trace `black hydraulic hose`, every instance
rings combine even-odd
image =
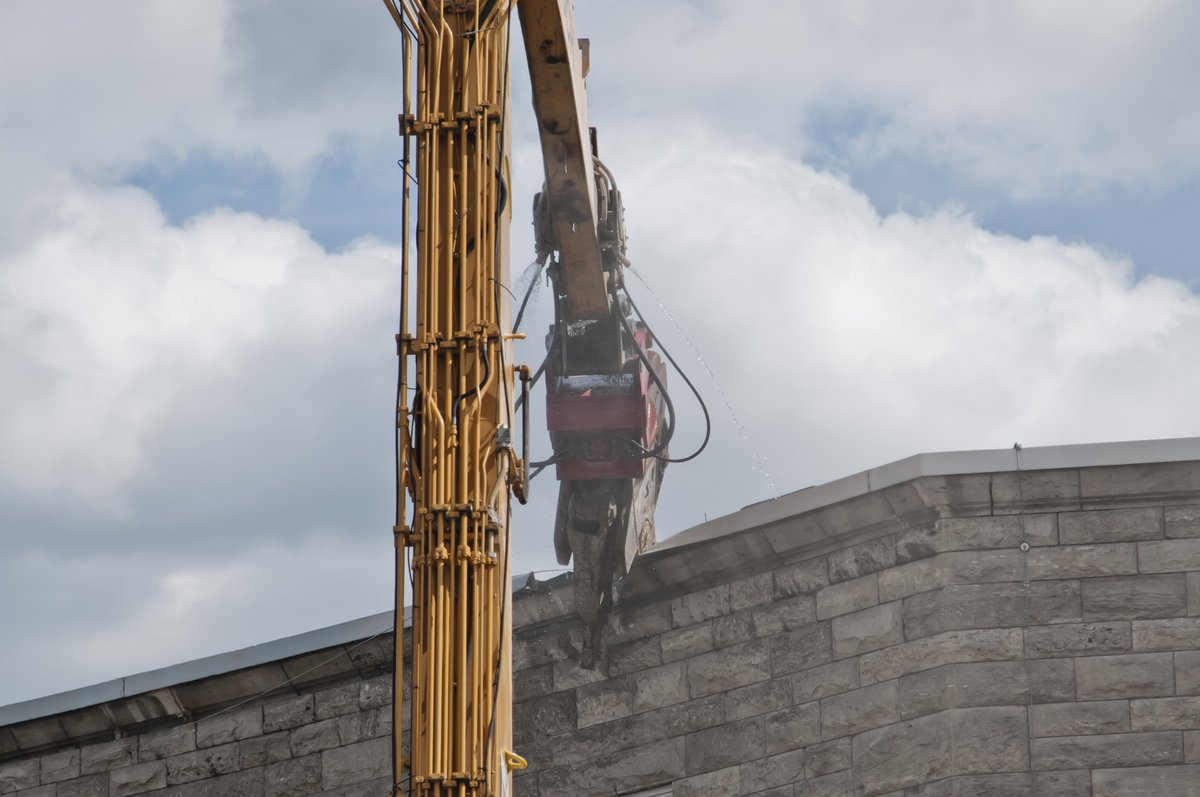
[[[616,315],[621,325],[634,343],[634,348],[640,360],[646,368],[651,379],[659,389],[667,409],[668,423],[667,431],[660,443],[652,449],[644,450],[640,454],[642,458],[660,457],[661,452],[665,450],[674,434],[675,428],[675,414],[674,407],[665,385],[658,375],[643,350],[636,342],[636,338],[626,319],[618,307]]]
[[[452,423],[457,425],[459,408],[462,401],[477,394],[480,389],[489,381],[491,369],[487,346],[484,343],[480,348],[483,365],[483,376],[481,381],[473,388],[462,394],[455,397],[452,404]]]
[[[711,438],[712,425],[709,411],[699,391],[680,367],[672,356],[657,337],[627,290],[622,286],[623,293],[641,322],[655,339],[659,341],[659,347],[664,355],[690,388],[700,406],[704,416],[706,429],[703,441],[694,452],[685,457],[675,458],[659,457],[662,461],[672,463],[680,463],[692,460],[705,450]]]

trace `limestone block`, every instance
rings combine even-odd
[[[785,598],[803,594],[811,594],[830,583],[827,559],[823,557],[815,559],[805,560],[779,568],[773,572],[776,598]]]
[[[932,784],[928,784],[909,791],[915,797],[963,797],[967,795],[987,795],[987,797],[1032,797],[1035,792],[1035,782],[1033,773],[1004,773],[988,775],[963,775],[950,777]]]
[[[1164,509],[1165,536],[1169,538],[1200,537],[1200,505],[1186,505],[1188,506],[1168,507]]]
[[[1182,736],[1178,733],[1134,733],[1038,738],[1031,741],[1032,766],[1039,770],[1159,765],[1183,762]]]
[[[320,789],[322,777],[320,754],[311,755],[268,765],[263,769],[264,797],[299,797],[315,793]]]
[[[1085,579],[1080,586],[1084,620],[1106,620],[1173,617],[1186,615],[1186,586],[1183,574],[1165,574],[1122,577]]]
[[[806,777],[810,779],[835,772],[849,769],[852,762],[852,743],[850,738],[841,738],[805,748],[805,765]]]
[[[579,687],[575,692],[578,724],[580,728],[611,721],[628,716],[632,713],[632,703],[633,695],[632,682],[629,676],[600,682]]]
[[[1175,494],[1195,494],[1200,483],[1200,463],[1186,461],[1163,463],[1102,467],[1080,468],[1081,482],[1081,492],[1085,505],[1090,503],[1099,504],[1127,500],[1132,496],[1146,503],[1147,498]]]
[[[878,573],[837,583],[816,592],[816,618],[825,619],[870,607],[879,603]]]
[[[718,795],[737,795],[742,793],[741,786],[741,768],[737,765],[712,771],[675,781],[672,790],[673,797],[714,797]]]
[[[995,514],[1013,514],[1026,512],[1051,510],[1060,511],[1077,510],[1080,506],[1080,492],[1079,471],[1075,469],[1056,469],[991,473],[993,510]]]
[[[610,797],[615,793],[627,793],[679,779],[685,776],[684,737],[658,741],[626,751],[601,756],[573,766],[557,766],[542,773],[539,778],[541,791],[547,795],[571,795],[575,797]]]
[[[831,625],[832,629],[833,651],[835,658],[843,658],[864,653],[897,644],[904,640],[904,632],[901,620],[901,601],[888,603],[833,618]]]
[[[770,636],[785,631],[799,629],[814,622],[816,618],[816,601],[812,595],[801,595],[788,599],[782,599],[771,604],[754,609],[752,613],[755,635],[760,636]]]
[[[1092,797],[1197,797],[1200,793],[1200,765],[1136,767],[1116,769],[1100,769],[1093,772]]]
[[[1184,733],[1185,757],[1185,762],[1190,763],[1200,763],[1200,731],[1190,731]]]
[[[153,760],[111,770],[109,774],[109,789],[110,797],[124,797],[167,787],[166,764],[164,760]]]
[[[730,605],[731,611],[740,611],[771,603],[774,599],[774,583],[772,571],[766,571],[729,583]]]
[[[765,715],[765,727],[766,739],[764,752],[770,754],[798,748],[821,742],[820,721],[820,705],[816,702],[783,708]]]
[[[213,777],[215,778],[192,782],[173,787],[166,793],[170,797],[264,797],[263,768],[256,768]]]
[[[137,759],[137,736],[119,738],[113,741],[87,745],[80,749],[80,770],[83,775],[102,772],[135,763]]]
[[[1025,649],[1029,657],[1063,657],[1123,653],[1133,649],[1131,624],[1127,621],[1062,624],[1024,628]]]
[[[956,774],[987,773],[1029,769],[1029,746],[1026,709],[1017,707],[955,708],[947,712],[950,722],[949,730],[952,740],[952,771]]]
[[[515,737],[519,742],[576,729],[577,725],[577,708],[575,696],[572,692],[558,692],[516,704],[513,710]],[[339,737],[342,742],[360,741],[363,739],[343,739]]]
[[[1091,770],[1062,770],[1060,771],[1047,771],[1034,773],[1036,797],[1092,797],[1091,780]]]
[[[514,635],[513,646],[513,666],[515,672],[560,661],[578,659],[582,646],[582,631],[578,623],[555,623],[548,626],[538,626],[528,630],[517,629]],[[615,631],[609,639],[614,644],[634,638],[642,638],[642,634],[622,635],[621,631]],[[610,627],[626,628],[614,617],[610,622]],[[666,614],[666,606],[661,604],[662,611]]]
[[[391,762],[391,738],[383,737],[321,752],[322,788],[326,790],[386,776],[390,774]]]
[[[1128,733],[1130,729],[1129,701],[1121,700],[1097,701],[1074,702],[1034,705],[1029,708],[1030,734],[1035,737],[1076,736],[1095,734]]]
[[[805,779],[805,751],[800,748],[742,763],[740,767],[740,794],[751,794],[780,786],[788,785]]]
[[[216,746],[262,734],[263,730],[263,718],[261,705],[253,704],[241,708],[229,710],[203,719],[196,723],[195,741],[198,748]],[[357,687],[355,693],[355,707],[357,707]]]
[[[246,769],[287,760],[291,757],[290,734],[286,730],[244,740],[238,743],[239,768]]]
[[[950,708],[997,705],[1020,705],[1072,700],[1075,694],[1073,663],[1065,658],[1048,660],[957,663],[904,676],[899,681],[899,701],[901,716],[906,719]]]
[[[108,797],[109,791],[109,778],[107,773],[97,773],[58,783],[56,787],[52,785],[44,788],[49,789],[43,797]],[[38,797],[37,789],[22,793],[17,797]]]
[[[953,585],[903,599],[904,636],[910,640],[949,630],[1007,627],[1076,621],[1081,619],[1079,583],[1074,581],[1042,581],[1044,582]]]
[[[878,573],[879,600],[886,602],[894,600],[942,586],[941,558],[945,554],[920,559],[893,567]]]
[[[1023,540],[1033,547],[1059,545],[1058,514],[1041,514],[1039,515],[1021,515],[1020,518]]]
[[[31,789],[23,790],[14,794],[14,797],[57,797],[58,784],[47,784],[49,785],[35,787]]]
[[[239,753],[237,743],[231,742],[226,744],[169,757],[166,761],[168,785],[175,785],[234,772],[239,768]]]
[[[832,660],[832,642],[829,622],[819,622],[808,627],[770,637],[770,672],[777,676],[788,673],[806,669],[827,663]]]
[[[729,614],[730,610],[730,593],[728,583],[720,585],[672,599],[671,608],[672,627],[678,628]]]
[[[727,718],[731,720],[742,719],[776,710],[792,704],[792,680],[786,676],[768,681],[761,682],[729,691],[725,693]]]
[[[1107,656],[1082,657],[1075,659],[1077,695],[1078,700],[1097,700],[1168,696],[1173,694],[1174,668],[1172,655],[1168,653],[1148,653]]]
[[[778,555],[806,548],[811,545],[823,542],[827,539],[827,533],[815,515],[808,514],[792,517],[766,527],[760,535],[769,546],[771,551]]]
[[[37,786],[40,781],[40,759],[33,758],[4,762],[0,762],[0,794],[8,793]]]
[[[952,773],[951,751],[952,747],[948,717],[941,713],[864,732],[853,739],[853,771],[857,793],[869,797],[873,797],[939,779]]]
[[[767,680],[771,677],[771,664],[772,652],[765,640],[757,639],[746,643],[700,655],[687,661],[687,677],[690,697],[695,698]]]
[[[386,675],[363,679],[360,683],[359,694],[359,709],[366,710],[392,704],[393,692],[392,685],[393,677],[390,673]],[[410,676],[407,666],[403,682],[408,683]],[[266,723],[264,710],[264,732]]]
[[[1188,538],[1138,543],[1140,572],[1147,573],[1200,571],[1200,538]]]
[[[711,623],[690,626],[661,634],[660,642],[662,662],[667,663],[680,659],[689,658],[713,650],[715,646]]]
[[[1169,697],[1154,699],[1138,699],[1130,702],[1130,714],[1133,731],[1200,730],[1200,697]]]
[[[891,567],[896,564],[896,541],[894,536],[889,535],[835,551],[829,555],[829,572],[831,584],[853,579]]]
[[[1025,710],[1020,707],[954,709],[859,734],[853,741],[854,776],[858,793],[870,797],[934,782],[949,776],[1026,770],[1029,764]]]
[[[644,638],[670,630],[672,623],[671,604],[664,600],[630,609],[621,607],[618,603],[607,629],[609,633],[608,642],[612,644],[631,640]],[[582,639],[582,630],[579,623],[570,623],[570,636],[569,643],[573,650],[572,654],[562,658],[577,657],[579,644]]]
[[[291,743],[293,754],[297,757],[337,747],[340,743],[340,735],[337,719],[327,719],[307,725],[299,726],[291,731]]]
[[[341,744],[348,744],[379,736],[379,712],[375,710],[361,711],[337,717],[338,735]],[[390,710],[385,715],[390,717]]]
[[[650,669],[639,671],[630,676],[633,683],[633,712],[640,712],[685,702],[689,699],[686,662],[675,662]]]
[[[79,777],[80,773],[80,750],[74,747],[45,754],[41,758],[41,784],[53,783]]]
[[[850,797],[854,794],[853,783],[849,770],[817,777],[796,785],[794,794],[801,794],[805,797]],[[782,797],[786,797],[786,791]]]
[[[143,762],[165,758],[169,756],[189,752],[196,749],[196,725],[188,724],[149,733],[141,734],[138,740],[138,752],[139,760]]]
[[[1163,535],[1163,516],[1160,507],[1098,510],[1064,513],[1059,516],[1059,541],[1061,545],[1071,545],[1161,539]]]
[[[315,715],[318,720],[332,718],[359,710],[359,699],[360,685],[357,680],[351,680],[314,692],[314,705]]]
[[[749,611],[715,618],[711,622],[715,647],[721,648],[739,644],[754,638],[755,634],[755,627],[753,617]]]
[[[1015,516],[998,517],[950,518],[935,521],[927,526],[906,530],[896,536],[896,562],[902,564],[949,551],[1007,548],[1016,548],[1025,537],[1020,517]]]
[[[1188,614],[1191,616],[1200,616],[1200,572],[1190,572],[1186,574],[1187,583],[1188,605]]]
[[[1089,578],[1107,576],[1130,575],[1137,573],[1137,551],[1135,543],[1114,543],[1097,545],[1077,545],[1032,549],[1026,555],[1027,577],[1034,580],[1052,579]]]
[[[691,775],[740,764],[761,757],[766,746],[764,717],[755,717],[688,734],[685,738],[685,773]]]
[[[672,737],[681,736],[685,734],[724,723],[726,719],[726,702],[724,694],[718,693],[670,707],[666,711],[666,735]]]
[[[1132,626],[1134,650],[1140,651],[1200,649],[1200,618],[1182,618],[1133,621]]]
[[[1182,651],[1174,653],[1176,695],[1200,695],[1200,651]]]
[[[985,549],[977,550],[948,552],[935,557],[939,567],[939,581],[944,584],[985,583],[1008,581],[1020,581],[1026,579],[1025,554],[1017,550],[997,550]]]
[[[662,664],[661,637],[656,635],[645,639],[634,640],[620,645],[610,646],[606,651],[607,669],[609,676],[618,676]],[[597,669],[586,670],[579,666],[579,661],[568,660],[563,662],[555,662],[553,666],[554,680],[554,688],[559,689],[574,688],[584,683],[592,682],[602,675],[597,675]]]
[[[823,699],[821,703],[821,722],[822,738],[829,739],[847,736],[900,721],[897,681],[888,681]]]
[[[521,671],[514,675],[513,700],[517,703],[545,695],[553,691],[553,665],[547,664]]]
[[[315,720],[314,699],[312,693],[300,695],[289,695],[266,699],[262,704],[263,718],[263,733],[269,733],[274,731],[294,728]]]
[[[792,676],[793,698],[794,703],[803,703],[855,689],[860,685],[859,674],[859,658],[852,657],[799,672]]]
[[[580,666],[579,660],[569,660],[546,665],[551,671],[550,685],[546,683],[539,674],[528,688],[520,683],[528,677],[531,671],[524,671],[517,674],[518,694],[517,699],[521,700],[555,691],[568,691],[583,685],[597,682],[606,678],[602,668],[585,669]],[[626,674],[625,668],[618,668],[609,671],[611,675],[617,676]]]
[[[899,677],[909,673],[956,662],[1013,659],[1022,657],[1023,653],[1021,628],[985,629],[947,632],[865,654],[860,659],[861,682],[865,685]]]

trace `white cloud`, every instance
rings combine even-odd
[[[21,597],[23,610],[0,615],[0,633],[6,641],[0,690],[1,705],[256,644],[352,619],[390,607],[392,589],[390,556],[378,556],[377,544],[342,537],[304,536],[285,543],[256,541],[238,548],[185,559],[162,550],[76,555],[22,552],[0,561],[0,581]]]
[[[605,139],[613,141],[613,128],[672,113],[672,124],[659,123],[663,139],[670,140],[690,128],[703,127],[741,141],[835,150],[852,166],[897,154],[941,166],[1020,196],[1050,196],[1103,189],[1109,186],[1148,187],[1196,177],[1200,156],[1192,144],[1200,135],[1200,99],[1183,76],[1195,74],[1200,62],[1194,36],[1200,13],[1194,4],[1179,2],[1029,2],[997,3],[944,0],[905,4],[740,2],[736,0],[644,4],[635,0],[579,3],[580,29],[593,37],[591,95],[604,113]],[[835,121],[836,133],[820,130],[823,119]]]
[[[24,375],[0,393],[0,478],[9,494],[49,507],[60,503],[119,513],[129,510],[130,490],[153,477],[157,463],[147,459],[147,446],[158,435],[178,427],[188,413],[221,401],[229,391],[245,390],[243,408],[287,417],[296,407],[258,407],[251,400],[266,380],[296,388],[309,382],[305,374],[271,373],[273,348],[308,351],[315,372],[333,373],[355,358],[333,351],[342,346],[372,350],[385,367],[398,250],[364,239],[342,253],[327,253],[296,224],[219,210],[194,218],[180,228],[167,224],[153,198],[134,188],[105,188],[74,182],[58,184],[39,198],[29,215],[39,220],[26,241],[0,257],[0,324],[5,340],[0,356],[5,373]],[[354,374],[373,387],[386,386],[387,379],[373,378],[363,367]],[[310,395],[292,399],[297,407],[320,400]]]
[[[922,451],[1182,436],[1200,434],[1193,411],[1200,378],[1189,364],[1200,341],[1200,298],[1178,281],[1152,277],[1135,282],[1130,262],[1083,244],[1041,238],[1022,240],[984,230],[964,211],[948,207],[921,217],[900,213],[881,217],[847,181],[774,154],[738,151],[726,143],[697,135],[651,151],[642,140],[618,147],[633,260],[703,352],[757,446],[766,451],[779,491],[796,489]],[[749,474],[752,461],[711,389],[707,390],[720,429],[713,454],[668,471],[666,529],[671,531],[769,494]],[[693,360],[666,320],[655,328],[682,361]],[[686,390],[674,379],[676,403],[687,407]],[[703,370],[692,363],[692,377],[704,380]]]

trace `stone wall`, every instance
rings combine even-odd
[[[543,622],[518,632],[520,749],[534,764],[521,781],[523,795],[602,795],[673,781],[675,796],[754,795],[765,797],[1134,796],[1200,796],[1200,468],[1190,463],[923,479],[815,511],[737,539],[718,539],[644,558],[626,586],[630,598],[610,629],[607,678],[574,665],[579,631],[568,618],[553,619],[553,595],[544,595]]]
[[[519,797],[615,795],[672,783],[676,797],[747,795],[765,797],[1200,796],[1200,462],[921,478],[825,506],[761,527],[656,550],[640,559],[622,587],[621,607],[605,631],[606,658],[596,671],[578,667],[582,629],[573,617],[569,580],[536,584],[518,593],[514,608],[517,748],[532,764],[516,781]],[[382,638],[110,703],[0,729],[0,794],[27,797],[384,795],[388,786],[390,715],[388,639]]]
[[[284,661],[104,705],[105,724],[90,718],[90,711],[72,712],[4,729],[14,737],[7,743],[41,747],[40,752],[0,761],[0,794],[24,797],[125,797],[136,794],[157,797],[251,797],[322,794],[350,797],[385,796],[390,785],[391,715],[390,637],[380,637],[367,643],[321,651]]]

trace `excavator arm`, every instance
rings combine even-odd
[[[544,188],[535,201],[534,220],[538,262],[545,264],[554,290],[555,320],[548,336],[547,379],[547,419],[554,455],[551,459],[560,482],[554,538],[559,563],[574,561],[575,608],[587,627],[582,660],[591,667],[599,651],[601,630],[613,600],[614,582],[628,570],[634,556],[654,541],[653,516],[667,455],[662,421],[666,375],[646,329],[638,327],[621,296],[626,253],[623,207],[615,179],[600,161],[595,130],[588,125],[585,79],[589,65],[588,41],[577,39],[570,0],[521,0],[518,6],[545,169]]]

